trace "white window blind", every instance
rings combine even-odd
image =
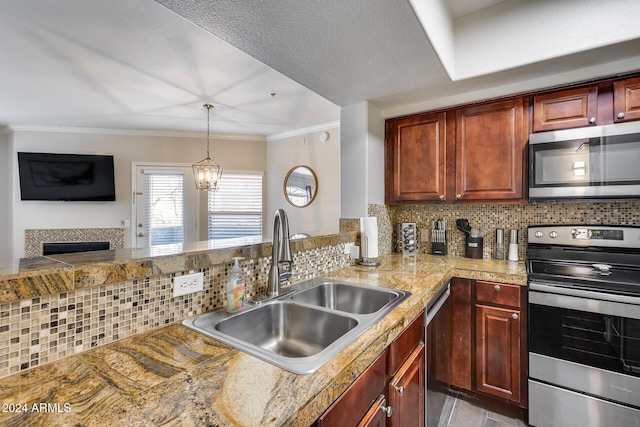
[[[262,173],[232,173],[224,172],[216,190],[209,192],[208,201],[208,239],[218,239],[262,235]]]
[[[152,246],[175,243],[182,243],[184,239],[184,176],[171,171],[157,171],[145,170],[146,182],[146,204],[145,215],[147,246]]]

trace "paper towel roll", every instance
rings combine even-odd
[[[378,236],[377,217],[361,217],[360,220],[361,228],[361,246],[362,248],[361,253],[363,257],[369,259],[378,257]]]

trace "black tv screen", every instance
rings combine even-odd
[[[18,159],[21,200],[70,201],[115,201],[114,160],[112,155],[88,155],[18,152]]]

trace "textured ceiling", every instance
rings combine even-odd
[[[118,0],[98,1],[72,0],[22,0],[0,2],[0,125],[59,127],[108,128],[163,131],[206,131],[206,110],[201,106],[206,102],[216,105],[211,115],[211,130],[216,134],[272,135],[339,121],[339,108],[319,95],[183,19],[151,0]]]
[[[504,0],[426,0],[420,5],[436,5],[443,11],[442,19],[430,23],[450,25],[455,37],[463,34],[469,48],[449,50],[450,63],[467,66],[465,72],[448,74],[434,48],[432,26],[423,27],[412,7],[419,0],[111,0],[107,1],[65,0],[0,0],[0,125],[137,129],[203,132],[206,122],[205,102],[217,106],[212,114],[212,133],[275,136],[319,128],[339,121],[340,107],[368,100],[382,109],[385,118],[640,69],[640,11],[635,0],[612,0],[616,7],[598,0]],[[535,54],[559,44],[566,47],[564,54],[536,60]],[[574,14],[574,25],[553,24],[547,17],[559,18],[558,12]],[[490,67],[504,58],[510,58],[509,51],[519,56],[504,68]],[[535,30],[547,37],[545,42],[525,38]],[[534,10],[543,17],[532,22],[524,10]],[[586,40],[587,44],[573,50],[572,40]]]
[[[339,105],[344,106],[412,90],[430,84],[447,84],[448,78],[423,29],[406,0],[336,0],[314,1],[284,0],[250,1],[224,0],[209,1],[187,0],[156,0],[178,14],[222,39]]]

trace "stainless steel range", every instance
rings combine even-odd
[[[528,227],[527,268],[529,280],[529,424],[539,427],[632,426],[640,427],[640,228],[615,226],[554,226]]]

